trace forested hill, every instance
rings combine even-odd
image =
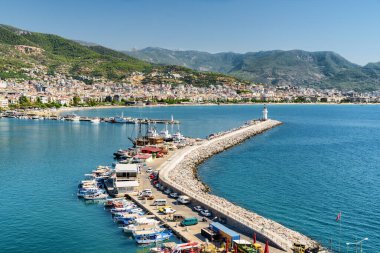
[[[115,81],[125,81],[133,72],[141,72],[144,76],[142,83],[192,84],[196,86],[205,86],[213,84],[225,84],[239,82],[236,78],[227,76],[223,74],[199,72],[191,69],[179,66],[167,66],[157,65],[129,56],[124,53],[91,43],[84,44],[84,43],[63,38],[56,35],[31,32],[6,25],[0,25],[0,79],[26,79],[43,78],[43,75],[49,75],[53,76],[59,74],[78,78],[110,80]]]
[[[227,52],[211,54],[211,53],[195,51],[181,51],[150,47],[141,50],[125,51],[129,55],[147,61],[158,64],[173,64],[191,68],[195,70],[219,72],[258,83],[263,83],[277,85],[289,84],[290,85],[326,88],[335,88],[348,90],[352,89],[359,90],[380,90],[380,63],[372,63],[362,67],[356,64],[350,62],[341,56],[333,52],[326,51],[320,52],[309,52],[300,50],[282,51],[278,50],[270,51],[253,52],[242,54]]]

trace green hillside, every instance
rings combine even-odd
[[[204,73],[181,67],[168,67],[156,65],[140,60],[117,51],[93,44],[84,45],[75,41],[69,40],[56,35],[31,32],[0,24],[0,78],[4,79],[15,78],[23,79],[34,78],[25,69],[37,69],[42,72],[50,75],[61,74],[89,79],[94,78],[103,78],[108,80],[121,81],[128,77],[131,73],[136,71],[148,74],[154,71],[161,74],[154,78],[145,78],[144,82],[167,83],[177,84],[180,83],[189,83],[200,86],[214,84],[237,81],[236,79],[222,74]],[[167,75],[170,70],[181,75],[181,78],[174,78]],[[20,48],[20,45],[32,47],[32,48]]]
[[[277,85],[292,85],[325,88],[331,88],[363,90],[376,90],[380,89],[380,70],[379,63],[369,64],[363,67],[352,63],[334,52],[308,52],[300,50],[283,51],[277,50],[240,54],[227,52],[212,54],[204,52],[192,51],[177,51],[158,48],[144,48],[146,49],[124,52],[131,56],[157,64],[174,64],[202,71],[212,71],[219,72],[231,75],[258,83],[263,83]]]

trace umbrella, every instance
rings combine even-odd
[[[256,233],[254,233],[253,239],[253,243],[256,243]]]
[[[267,240],[266,243],[264,253],[269,253],[269,245]]]

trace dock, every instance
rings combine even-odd
[[[209,188],[197,178],[197,166],[210,157],[243,142],[251,137],[283,124],[275,120],[266,119],[249,121],[239,127],[226,131],[210,135],[207,139],[189,143],[169,152],[167,156],[150,161],[137,173],[138,188],[134,188],[133,192],[129,192],[125,195],[148,213],[153,216],[168,228],[184,242],[207,242],[201,234],[201,230],[209,227],[212,222],[220,222],[228,229],[233,229],[242,240],[251,241],[253,234],[262,246],[269,241],[270,252],[276,253],[287,252],[293,252],[294,244],[301,244],[314,249],[320,248],[320,244],[313,240],[276,222],[263,217],[253,212],[236,205],[225,199],[209,193]],[[155,200],[139,199],[139,193],[145,189],[150,189],[155,199],[166,199],[167,205],[176,210],[175,215],[180,215],[184,217],[196,217],[199,223],[192,226],[183,227],[179,225],[179,221],[174,221],[170,218],[171,214],[163,214],[158,211],[159,207],[152,205]],[[154,171],[158,172],[158,181],[164,186],[181,195],[187,195],[191,200],[190,204],[183,205],[173,198],[153,186],[147,166],[152,167]],[[193,209],[197,204],[211,211],[212,215],[206,219]],[[221,247],[221,240],[210,243],[216,247]],[[105,184],[106,189],[111,195],[112,185]]]
[[[282,124],[281,122],[273,120],[268,120],[264,121],[257,121],[214,137],[195,146],[187,147],[177,153],[172,159],[168,159],[160,168],[160,182],[164,185],[178,192],[188,196],[197,204],[206,207],[219,218],[223,218],[226,222],[225,224],[240,233],[249,236],[256,233],[261,241],[269,241],[271,245],[286,252],[292,252],[293,243],[301,243],[313,247],[319,244],[311,239],[276,222],[265,218],[234,204],[223,198],[208,193],[208,188],[203,183],[199,181],[196,173],[198,165],[210,157],[242,142],[255,135]]]
[[[41,114],[25,113],[17,112],[18,113],[14,112],[10,113],[2,113],[0,117],[7,118],[25,119],[32,120],[53,120],[74,121],[91,122],[95,120],[102,122],[120,124],[169,124],[171,125],[176,124],[180,124],[180,120],[168,119],[155,119],[143,118],[123,117],[120,121],[120,116],[118,121],[114,119],[117,117],[91,117],[83,116],[69,115],[61,116],[59,115]]]

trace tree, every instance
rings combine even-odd
[[[81,100],[79,96],[74,96],[73,99],[73,104],[74,106],[78,106]]]
[[[30,101],[26,96],[22,96],[19,98],[19,102],[21,106],[28,106],[30,105]]]

